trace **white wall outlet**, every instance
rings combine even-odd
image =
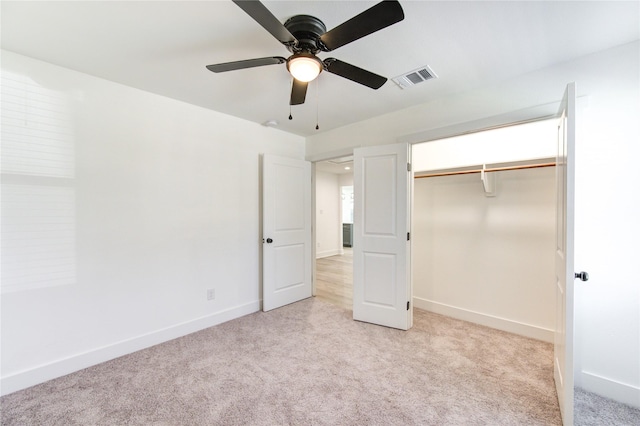
[[[215,298],[215,289],[207,289],[207,300],[214,300]]]

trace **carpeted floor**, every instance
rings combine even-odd
[[[2,425],[372,425],[561,425],[553,382],[552,345],[415,309],[415,327],[406,332],[353,321],[349,311],[312,298],[266,313],[259,312],[0,398]]]
[[[636,426],[640,425],[640,409],[635,408],[603,397],[590,392],[585,391],[576,387],[575,392],[574,405],[575,417],[574,422],[575,426],[598,426],[605,425],[628,426]]]

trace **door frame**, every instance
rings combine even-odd
[[[312,297],[316,296],[316,233],[316,187],[317,183],[316,176],[316,162],[311,160],[311,235],[311,253],[312,259],[311,264],[312,286],[311,284],[312,293]]]

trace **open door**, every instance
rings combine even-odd
[[[312,296],[311,210],[311,167],[310,162],[264,154],[263,159],[263,310],[268,311]]]
[[[353,316],[355,320],[406,330],[412,327],[410,243],[410,212],[412,176],[410,169],[410,148],[407,143],[354,149],[354,221],[353,244],[354,270]]]
[[[574,380],[573,361],[574,273],[574,220],[575,160],[574,156],[575,136],[576,84],[572,83],[567,86],[558,115],[558,150],[556,159],[557,211],[556,224],[557,228],[556,249],[556,326],[554,340],[554,377],[563,423],[567,425],[573,425]]]

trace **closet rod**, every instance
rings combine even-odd
[[[524,165],[519,165],[499,167],[489,168],[485,169],[485,172],[491,172],[512,170],[527,169],[548,167],[552,167],[557,164],[554,162],[549,162],[547,163],[530,164]],[[414,176],[415,179],[422,178],[437,177],[442,176],[457,175],[477,173],[481,173],[483,169],[473,169],[471,170],[467,170],[447,172],[443,172]]]

